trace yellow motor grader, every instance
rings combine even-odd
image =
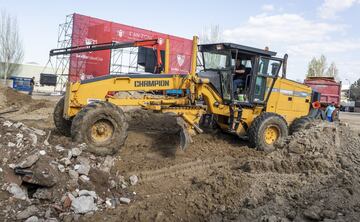
[[[234,134],[240,137],[247,137],[251,145],[260,150],[272,150],[275,142],[287,136],[289,132],[295,131],[307,125],[312,119],[320,116],[313,103],[319,99],[319,94],[315,92],[308,86],[286,79],[286,70],[287,56],[278,59],[275,52],[231,43],[223,43],[198,45],[198,39],[194,36],[191,66],[191,73],[185,74],[168,73],[164,74],[148,74],[130,73],[118,75],[109,75],[67,84],[66,95],[57,104],[54,111],[54,121],[57,129],[65,135],[70,135],[76,142],[85,142],[91,152],[101,155],[113,154],[123,145],[127,135],[127,124],[121,106],[138,106],[144,109],[164,113],[171,113],[177,116],[177,122],[181,126],[180,139],[180,147],[185,148],[192,142],[191,136],[203,132],[200,125],[202,117],[210,115],[222,131]],[[153,96],[146,94],[141,98],[113,96],[112,92],[126,92],[130,91],[147,92],[159,92],[168,90],[181,90],[181,94],[170,96],[165,93],[160,95]],[[169,48],[170,41],[166,39],[165,62],[165,71],[168,70]],[[67,48],[65,53],[77,53],[76,49]]]

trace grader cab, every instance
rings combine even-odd
[[[312,105],[314,101],[311,88],[302,84],[286,79],[286,58],[277,58],[275,52],[229,43],[197,45],[197,37],[194,37],[191,70],[189,74],[140,74],[132,73],[120,75],[110,75],[68,84],[65,97],[58,102],[54,112],[54,121],[58,130],[64,134],[72,137],[75,141],[87,143],[89,151],[102,155],[113,154],[122,146],[126,138],[127,125],[121,106],[138,106],[145,109],[163,113],[171,113],[177,116],[177,122],[181,126],[180,137],[180,146],[185,149],[192,141],[191,136],[204,132],[199,125],[202,117],[211,115],[216,124],[224,131],[234,134],[240,137],[248,137],[250,144],[260,150],[271,150],[275,142],[287,136],[289,132],[289,125],[292,131],[308,124],[312,118],[316,116]],[[142,98],[124,97],[119,98],[109,92],[124,92],[135,91],[144,93]],[[183,91],[182,95],[170,96],[164,94],[153,96],[145,92],[177,90]]]

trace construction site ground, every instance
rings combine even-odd
[[[360,131],[360,113],[352,112],[340,112],[340,117],[341,121],[348,123],[353,130]]]
[[[275,152],[265,153],[249,148],[247,142],[232,135],[209,129],[203,134],[194,137],[194,142],[186,151],[178,150],[179,137],[178,133],[179,129],[173,116],[150,112],[138,109],[125,109],[129,127],[128,137],[125,144],[114,157],[94,157],[78,144],[74,144],[70,138],[60,135],[55,129],[52,120],[52,114],[55,103],[60,97],[30,97],[12,92],[3,93],[5,89],[0,89],[0,110],[18,110],[0,116],[0,152],[1,160],[0,187],[0,217],[5,221],[23,221],[32,217],[42,221],[244,221],[357,221],[360,216],[360,143],[359,129],[360,115],[341,113],[342,122],[338,123],[315,122],[309,130],[296,133],[277,145]],[[39,186],[31,189],[21,176],[14,173],[11,164],[17,164],[32,152],[47,151],[30,169],[34,172],[43,164],[58,164],[66,154],[59,154],[59,147],[69,150],[79,148],[84,151],[80,154],[69,158],[70,163],[63,169],[56,166],[57,184],[43,188],[51,193],[51,198],[42,199],[30,194],[38,191]],[[13,135],[18,135],[20,131],[12,126],[7,125],[6,121],[16,124],[20,122],[28,127],[45,132],[44,136],[38,135],[37,146],[25,145],[18,152],[16,146],[11,148],[7,147]],[[79,190],[95,191],[97,196],[96,209],[88,212],[77,212],[72,204],[66,202],[68,196],[81,197]],[[69,171],[82,161],[89,162],[91,167],[87,182],[70,180]],[[29,194],[27,200],[17,200],[9,190],[9,185],[16,183]],[[36,206],[37,210],[23,216],[31,206]],[[24,138],[28,134],[23,129]],[[133,181],[134,175],[139,180]],[[129,202],[120,198],[128,198]]]

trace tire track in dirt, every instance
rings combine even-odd
[[[180,176],[190,177],[202,175],[206,173],[213,168],[223,167],[227,168],[238,167],[240,163],[236,162],[234,158],[228,158],[218,161],[214,161],[213,159],[199,160],[191,161],[175,165],[154,170],[150,170],[133,172],[129,173],[129,175],[135,174],[140,176],[142,182],[149,182],[154,180],[158,180],[162,178]]]

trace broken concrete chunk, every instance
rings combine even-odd
[[[85,143],[83,143],[79,145],[79,147],[81,150],[85,150],[87,148],[87,144]]]
[[[81,156],[77,157],[77,160],[80,164],[85,165],[90,165],[90,160],[86,157]]]
[[[39,152],[40,156],[41,154],[42,156],[46,154],[46,151],[44,150],[40,150]]]
[[[28,128],[34,133],[40,136],[45,136],[46,134],[46,132],[42,130],[32,127]]]
[[[109,173],[114,164],[115,158],[111,156],[107,155],[109,156],[106,156],[105,160],[104,160],[102,169],[100,170],[102,170]]]
[[[5,121],[3,124],[3,126],[9,127],[13,125],[13,123],[9,121]]]
[[[30,137],[32,142],[32,146],[36,146],[37,144],[38,139],[36,135],[37,134],[30,133],[29,136]]]
[[[44,217],[45,215],[45,218],[49,219],[51,216],[52,211],[50,207],[46,210]]]
[[[82,150],[78,148],[72,148],[71,151],[72,156],[75,157],[80,156],[82,152]]]
[[[304,216],[309,219],[314,220],[320,220],[321,217],[320,216],[321,209],[317,206],[312,206],[310,207],[303,212]]]
[[[19,163],[16,166],[16,167],[24,169],[22,168],[27,168],[31,167],[34,164],[39,160],[39,155],[35,154],[33,154],[27,157]]]
[[[97,207],[95,203],[94,202],[94,198],[91,196],[81,196],[74,199],[71,204],[71,209],[76,213],[84,214],[92,211],[96,211],[97,209]]]
[[[62,152],[66,149],[60,145],[56,145],[55,148],[58,152]]]
[[[63,173],[64,171],[65,173],[65,166],[61,164],[59,164],[58,167],[59,171]]]
[[[14,123],[12,126],[16,128],[20,128],[25,125],[21,122],[16,122],[18,123]]]
[[[69,172],[68,172],[71,179],[76,179],[76,181],[79,177],[78,171],[77,173],[75,170],[69,170]]]
[[[95,191],[81,190],[78,192],[79,197],[80,196],[90,196],[94,198],[95,199],[97,199],[97,195]]]
[[[33,193],[33,197],[41,200],[50,200],[52,196],[50,191],[48,189],[44,188],[38,188],[34,194]]]
[[[18,148],[22,147],[23,143],[23,136],[24,138],[23,134],[19,133],[17,133],[16,136],[16,147]]]
[[[39,220],[37,216],[33,216],[29,217],[29,218],[24,221],[26,222],[38,222]]]
[[[131,175],[129,179],[131,184],[132,185],[136,185],[138,182],[138,177],[136,175],[132,175],[132,177]]]
[[[85,175],[81,175],[79,178],[82,182],[86,182],[90,181],[90,178],[89,177]]]
[[[59,161],[62,163],[66,166],[70,165],[71,164],[71,160],[66,157],[64,158],[63,158]]]
[[[109,208],[114,209],[116,206],[116,201],[112,200],[114,199],[107,198],[106,199],[105,203],[107,208]]]
[[[78,164],[74,166],[74,170],[75,170],[81,175],[88,175],[90,170],[90,165],[88,165]]]
[[[57,170],[50,166],[48,163],[39,161],[34,167],[32,170],[32,174],[27,174],[22,177],[22,180],[28,183],[34,184],[47,187],[50,187],[54,185],[58,182],[58,175]]]
[[[120,199],[120,203],[126,204],[130,204],[131,200],[129,198],[121,197]]]
[[[27,193],[18,185],[14,183],[11,183],[7,188],[6,190],[13,195],[13,197],[17,199],[25,200],[29,197],[27,197]]]
[[[39,210],[36,206],[32,205],[28,207],[27,208],[16,215],[16,217],[18,220],[22,220],[30,217],[36,215],[39,211]]]
[[[117,184],[115,181],[116,180],[110,180],[109,183],[109,188],[112,189],[116,188]]]
[[[9,142],[8,142],[7,146],[11,148],[11,147],[15,147],[17,145],[15,143]]]

